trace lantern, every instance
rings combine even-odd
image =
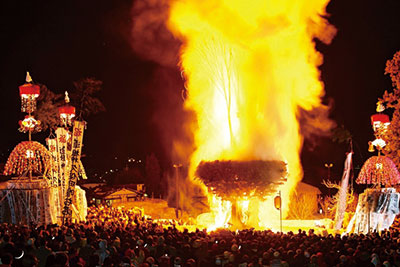
[[[60,119],[62,124],[66,126],[70,126],[72,124],[72,120],[75,116],[75,107],[68,104],[70,101],[68,96],[68,92],[66,90],[65,95],[65,99],[66,105],[59,107],[59,110],[58,108]]]
[[[390,123],[389,116],[385,114],[379,113],[378,113],[371,116],[371,122],[373,129],[375,132],[380,129],[386,130],[388,126]]]
[[[374,152],[375,150],[374,151],[374,146],[372,142],[370,141],[367,143],[369,144],[369,148],[368,151],[370,152]]]
[[[32,79],[29,73],[30,72],[27,72],[26,79],[26,83],[20,86],[19,85],[19,90],[21,98],[21,111],[24,112],[29,113],[29,114],[35,111],[36,109],[36,100],[40,94],[40,88],[39,86],[32,83]]]
[[[30,132],[39,132],[41,127],[40,126],[41,122],[40,121],[35,119],[33,116],[29,115],[28,115],[23,119],[25,120],[19,121],[20,128],[19,129],[20,132],[25,132],[23,133]]]
[[[279,195],[275,197],[274,200],[274,207],[279,210],[281,209],[281,203],[282,205],[281,196]]]

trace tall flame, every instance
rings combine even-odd
[[[336,31],[323,18],[328,0],[254,0],[250,2],[242,0],[177,0],[172,2],[168,24],[169,29],[185,43],[181,50],[181,67],[187,80],[188,97],[184,106],[190,110],[194,110],[197,116],[197,128],[193,129],[196,149],[191,158],[190,175],[194,178],[194,171],[201,160],[281,160],[287,162],[290,175],[288,182],[281,190],[286,206],[291,189],[302,179],[302,169],[299,156],[303,140],[299,131],[298,114],[299,108],[309,111],[320,106],[324,92],[318,67],[322,62],[322,55],[315,50],[314,37],[329,43]],[[211,210],[222,203],[215,204],[215,196],[210,199]],[[261,202],[258,206],[272,206]],[[243,200],[243,206],[248,205],[248,200]]]

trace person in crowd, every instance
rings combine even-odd
[[[29,226],[0,223],[0,266],[28,266],[51,267],[80,266],[99,267],[104,266],[165,267],[238,266],[242,267],[281,266],[307,267],[352,266],[372,267],[379,266],[400,266],[400,230],[392,229],[380,233],[340,235],[320,234],[312,230],[283,233],[275,233],[269,230],[246,229],[235,231],[230,231],[225,229],[212,232],[198,230],[191,232],[178,227],[178,221],[170,220],[154,220],[144,217],[142,212],[132,209],[93,206],[88,208],[87,220],[83,222],[63,225]]]

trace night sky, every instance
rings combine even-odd
[[[154,60],[146,55],[140,55],[132,47],[132,40],[140,40],[140,35],[132,36],[133,15],[132,8],[134,1],[130,0],[87,0],[81,1],[1,1],[0,6],[1,49],[0,72],[1,129],[0,150],[3,164],[14,146],[19,142],[26,139],[27,135],[18,132],[18,122],[24,115],[20,110],[18,86],[24,83],[26,71],[30,71],[34,82],[45,84],[51,90],[58,93],[71,90],[73,82],[85,77],[95,77],[103,82],[103,90],[98,95],[108,111],[87,118],[88,128],[85,134],[84,163],[90,174],[121,165],[129,157],[143,159],[153,151],[160,160],[162,166],[166,168],[175,161],[170,154],[171,141],[166,137],[173,132],[177,137],[181,134],[175,125],[182,122],[182,105],[181,92],[183,85],[178,69],[168,62],[170,53],[176,51],[177,42],[165,47],[166,54],[157,55],[159,60]],[[339,30],[331,45],[327,46],[319,44],[318,48],[324,55],[324,63],[321,67],[322,76],[326,89],[325,103],[332,103],[331,117],[338,125],[342,125],[353,134],[355,170],[372,154],[367,151],[367,142],[373,139],[369,116],[374,113],[377,99],[386,90],[391,88],[390,78],[384,75],[385,62],[400,48],[400,15],[400,0],[378,0],[332,0],[328,7],[329,21]],[[333,163],[332,179],[340,180],[347,145],[333,144],[328,137],[306,140],[302,157],[307,182],[319,186],[322,178],[328,176],[324,163]],[[34,135],[33,139],[42,142],[48,136],[48,132]],[[165,40],[160,38],[159,45]]]

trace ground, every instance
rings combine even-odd
[[[166,200],[156,199],[147,199],[144,201],[140,201],[120,203],[113,205],[114,207],[137,208],[142,210],[145,215],[151,216],[151,218],[157,220],[161,219],[168,220],[172,219],[175,220],[176,216],[175,209],[168,207]],[[321,233],[329,227],[329,223],[332,223],[328,220],[283,220],[282,222],[283,232],[291,231],[296,232],[300,229],[307,231],[310,229],[315,229],[316,233]],[[183,227],[190,230],[194,230],[200,226],[193,225],[189,225],[185,224]],[[185,212],[182,216],[182,221],[188,221],[189,217]],[[272,230],[277,232],[280,231],[279,223],[273,223],[278,226],[272,229]],[[333,231],[330,229],[329,233]]]

